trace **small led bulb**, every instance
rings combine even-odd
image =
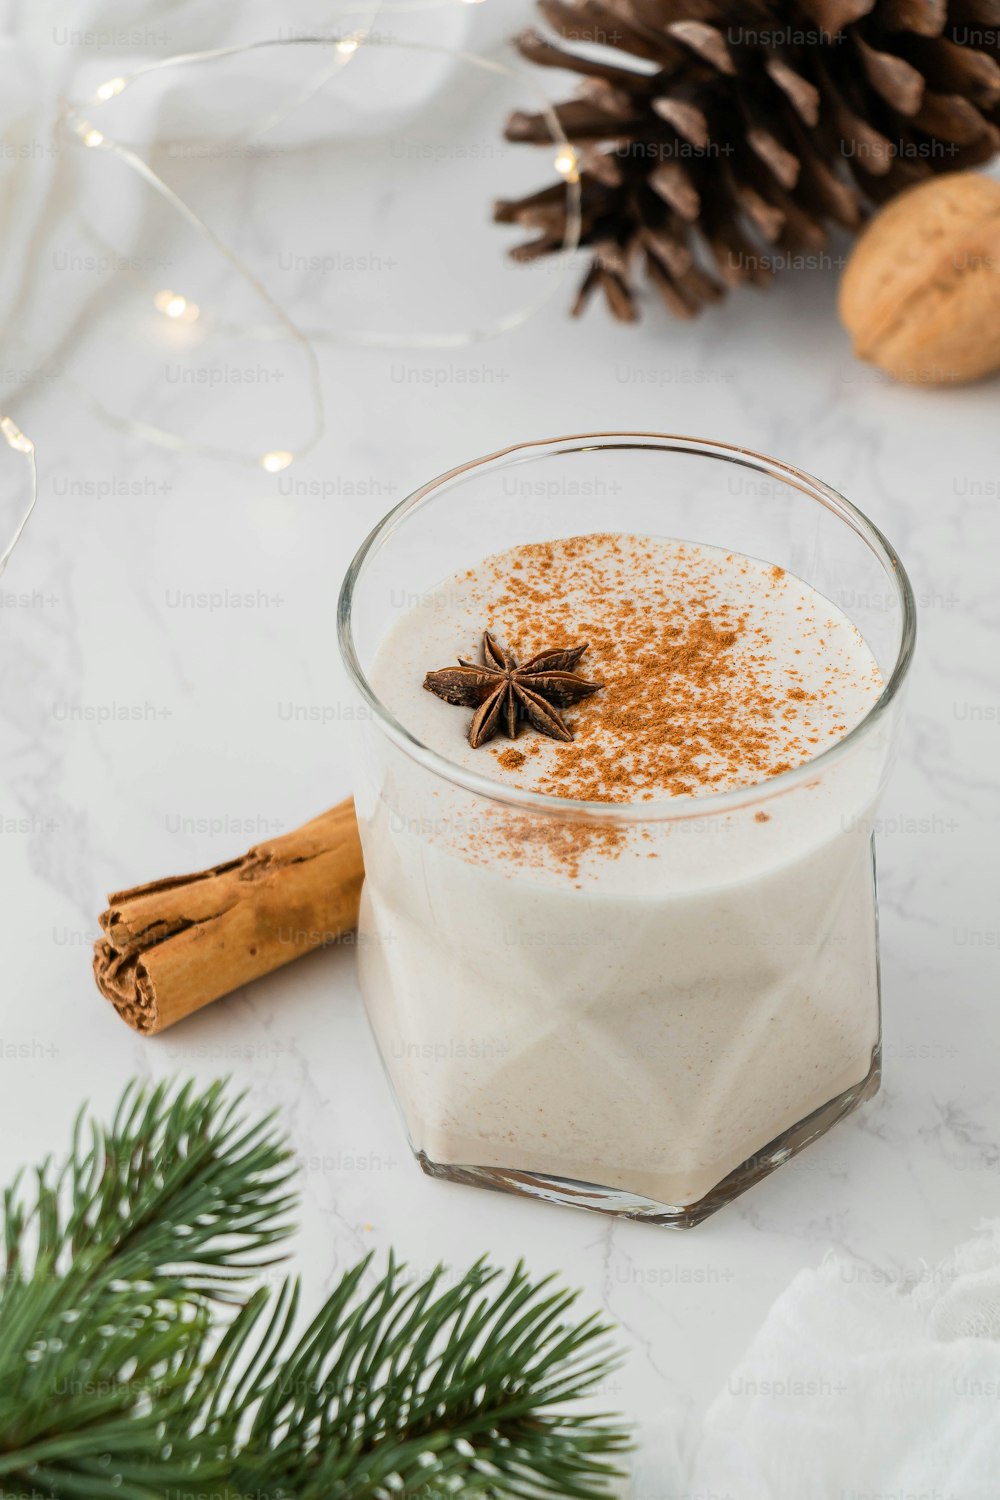
[[[34,445],[31,439],[27,437],[10,417],[4,415],[0,420],[0,430],[9,446],[15,451],[24,454],[30,454],[34,452]]]
[[[164,289],[154,294],[154,304],[160,312],[173,321],[193,322],[198,318],[200,311],[198,305],[185,297],[168,289]]]
[[[569,181],[578,181],[578,159],[572,147],[566,146],[559,150],[553,164],[556,170]]]
[[[122,92],[127,87],[127,80],[123,77],[115,77],[102,84],[96,91],[95,98],[101,102],[106,102]]]
[[[261,466],[266,472],[274,474],[283,471],[294,461],[294,454],[286,450],[272,450],[262,455],[259,461]]]

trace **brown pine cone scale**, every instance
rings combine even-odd
[[[821,252],[832,223],[856,230],[869,209],[932,173],[961,170],[985,162],[1000,149],[1000,0],[741,0],[539,0],[548,35],[532,29],[518,39],[519,49],[531,62],[579,74],[578,94],[554,110],[573,153],[560,152],[560,163],[581,186],[581,244],[593,252],[574,310],[578,313],[599,290],[616,316],[630,322],[638,316],[637,271],[642,270],[671,312],[687,318],[740,283],[763,285],[781,263]],[[567,239],[567,190],[558,180],[549,189],[495,207],[498,222],[520,224],[536,236],[513,253],[526,261],[561,250]],[[553,147],[547,116],[515,113],[507,123],[508,140]]]

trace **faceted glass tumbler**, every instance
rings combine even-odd
[[[876,527],[840,494],[801,471],[745,449],[679,436],[611,432],[531,443],[460,466],[407,497],[369,535],[347,573],[339,603],[339,635],[348,674],[362,701],[357,746],[356,801],[366,866],[358,949],[361,985],[376,1039],[418,1163],[430,1175],[678,1228],[694,1225],[796,1153],[879,1088],[880,1006],[873,816],[890,764],[916,631],[912,591],[899,559]],[[368,678],[371,664],[391,622],[455,573],[511,546],[597,531],[690,540],[763,559],[799,576],[856,623],[879,665],[885,688],[867,714],[843,739],[802,766],[732,792],[626,804],[577,802],[513,788],[451,762],[418,741],[381,703]],[[573,878],[572,862],[532,857],[551,848],[591,850],[588,878]],[[611,840],[615,858],[592,854]]]

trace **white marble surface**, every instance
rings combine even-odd
[[[282,477],[148,445],[109,426],[57,378],[31,396],[2,395],[38,446],[41,498],[0,590],[0,702],[3,985],[0,997],[0,1176],[61,1146],[83,1097],[106,1112],[129,1076],[230,1073],[260,1107],[277,1107],[302,1160],[302,1229],[296,1252],[315,1292],[366,1249],[393,1246],[416,1267],[468,1263],[482,1252],[563,1273],[620,1326],[629,1359],[608,1397],[645,1428],[636,1492],[651,1500],[676,1500],[675,1481],[657,1455],[657,1437],[679,1420],[688,1433],[790,1277],[842,1246],[906,1283],[1000,1207],[1000,1136],[997,865],[1000,678],[996,560],[1000,546],[997,382],[958,391],[897,389],[854,361],[834,313],[836,271],[791,272],[767,295],[746,294],[689,326],[670,322],[653,307],[640,327],[614,325],[599,308],[574,324],[562,295],[526,325],[493,342],[442,353],[319,349],[330,431],[316,450]],[[94,991],[89,951],[106,892],[144,879],[212,864],[336,801],[348,791],[346,697],[333,637],[337,584],[353,549],[384,510],[423,480],[463,459],[520,440],[594,428],[659,428],[742,442],[804,466],[843,490],[885,529],[909,566],[920,603],[920,639],[904,742],[879,829],[885,1040],[884,1084],[879,1099],[698,1230],[679,1235],[428,1181],[411,1161],[367,1031],[348,945],[316,954],[226,1000],[156,1041],[133,1036]],[[209,417],[247,434],[248,391],[229,380],[192,408],[167,379],[156,328],[137,411],[164,424]],[[280,227],[256,221],[247,184],[246,247],[300,246],[317,224],[337,236],[316,205],[310,156],[289,153],[283,176],[289,210]],[[111,383],[117,347],[98,318],[81,333],[84,367]],[[306,272],[294,292],[301,312],[325,292]],[[300,397],[289,373],[279,391],[290,415]],[[401,368],[431,371],[419,384],[401,380]],[[468,292],[489,267],[467,264]]]

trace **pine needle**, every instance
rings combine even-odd
[[[261,1500],[427,1500],[451,1494],[594,1499],[608,1494],[629,1441],[618,1421],[579,1409],[618,1363],[599,1321],[573,1318],[574,1295],[517,1267],[506,1275],[480,1260],[455,1282],[441,1268],[414,1280],[392,1256],[381,1273],[368,1257],[348,1271],[306,1329],[298,1332],[299,1288],[285,1279],[273,1294],[246,1281],[275,1262],[291,1226],[291,1156],[272,1119],[247,1120],[241,1099],[219,1082],[207,1089],[129,1086],[108,1129],[80,1115],[65,1164],[45,1163],[30,1180],[23,1177],[4,1194],[4,1257],[0,1291],[0,1496],[38,1500]]]

